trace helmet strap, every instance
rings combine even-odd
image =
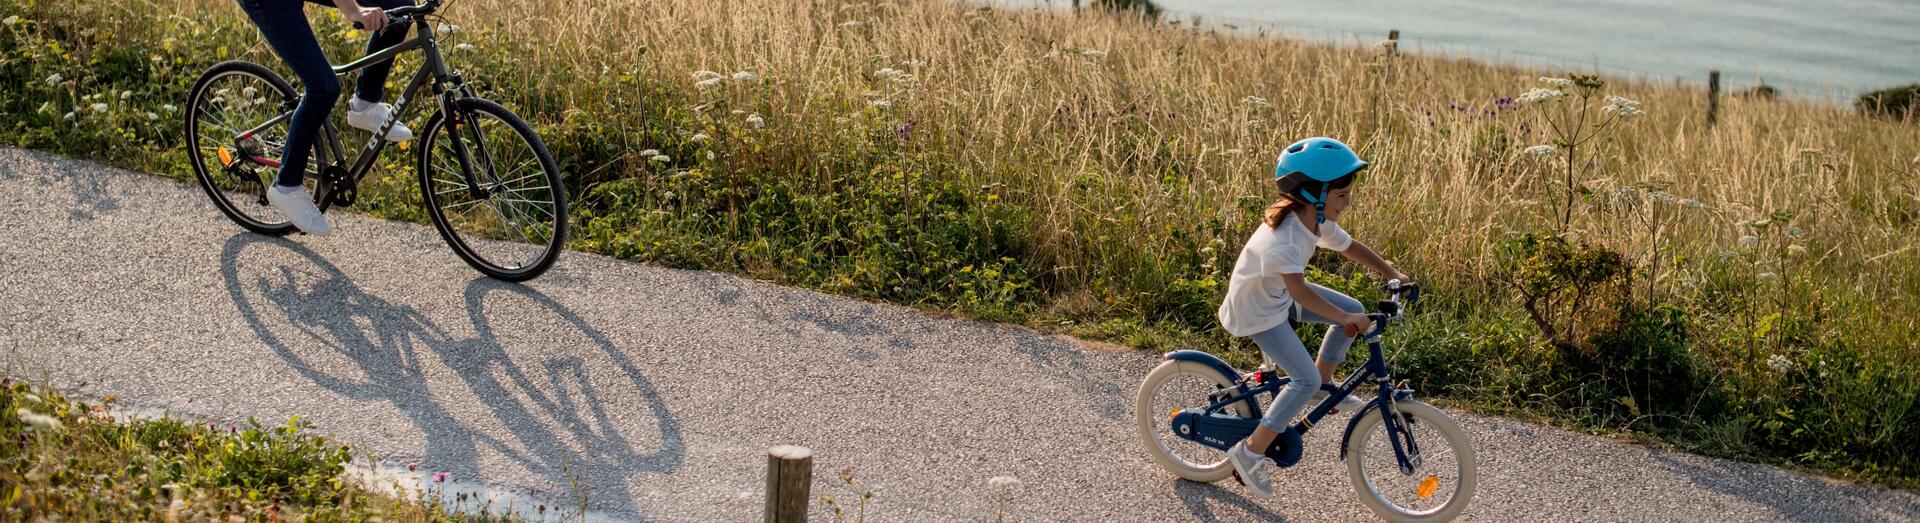
[[[1328,191],[1326,184],[1321,183],[1318,197],[1301,191],[1300,195],[1305,199],[1312,204],[1316,211],[1316,224],[1325,223],[1325,215],[1324,210],[1325,206],[1324,199],[1325,195]]]

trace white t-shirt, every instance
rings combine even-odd
[[[1304,225],[1293,212],[1288,212],[1277,229],[1263,223],[1251,236],[1239,256],[1231,277],[1227,294],[1218,311],[1218,317],[1223,327],[1233,336],[1242,337],[1259,333],[1287,322],[1295,302],[1288,293],[1282,278],[1283,274],[1303,274],[1316,246],[1342,252],[1352,244],[1352,238],[1332,220],[1319,224],[1321,234],[1317,236]]]

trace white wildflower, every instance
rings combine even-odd
[[[124,90],[119,95],[120,100],[126,100],[130,99],[133,94],[132,90]]]
[[[696,82],[696,88],[704,90],[720,86],[725,81],[721,78],[713,78]]]
[[[1804,235],[1804,231],[1800,228],[1796,226],[1791,226],[1786,228],[1785,232],[1788,236],[1793,237],[1799,237]]]
[[[256,88],[251,86],[242,88],[242,92],[243,96],[247,98],[253,98],[257,96],[258,92]]]
[[[64,81],[64,77],[58,73],[54,73],[45,79],[45,82],[50,85],[58,85]]]
[[[1661,203],[1674,203],[1679,199],[1672,194],[1662,191],[1650,191],[1649,196],[1655,201]]]
[[[641,157],[650,159],[651,157],[659,155],[661,153],[656,149],[646,149],[639,152],[638,155]]]
[[[145,113],[146,116],[149,121],[156,121],[160,119],[159,115],[150,111]]]
[[[173,112],[177,110],[177,106],[170,104],[164,104],[162,107],[163,110],[167,112]]]
[[[863,25],[862,22],[855,20],[851,20],[838,24],[838,27],[845,29],[851,29],[859,27]]]
[[[1544,157],[1556,154],[1557,150],[1555,146],[1549,145],[1537,145],[1526,148],[1524,152],[1530,155]]]
[[[1738,242],[1740,246],[1749,247],[1756,245],[1758,241],[1758,237],[1751,235],[1746,235],[1739,238]]]
[[[477,49],[474,45],[467,43],[461,43],[454,46],[454,49],[458,51],[471,51]]]
[[[1384,54],[1391,55],[1397,53],[1397,41],[1389,39],[1376,42],[1372,47],[1377,51]]]
[[[1268,101],[1262,98],[1254,96],[1247,96],[1240,101],[1243,103],[1252,106],[1259,107],[1263,107],[1272,105]]]
[[[75,118],[76,114],[74,111],[70,111],[64,114],[63,118],[67,120],[71,120]]]
[[[708,70],[699,70],[691,74],[697,80],[708,80],[725,78],[721,73]]]
[[[867,102],[869,106],[874,108],[883,110],[891,108],[892,104],[889,100],[882,99],[878,99]]]
[[[91,106],[92,110],[96,112],[106,112],[109,108],[108,104],[104,103],[96,103]]]
[[[1613,192],[1615,197],[1620,198],[1632,198],[1638,195],[1638,191],[1635,187],[1629,186],[1616,187]]]
[[[661,163],[666,163],[671,161],[671,158],[669,156],[662,154],[656,154],[650,158],[651,161]]]
[[[1093,58],[1100,58],[1108,55],[1105,51],[1090,49],[1084,49],[1081,51],[1081,55]]]
[[[1792,245],[1787,248],[1789,255],[1797,256],[1805,254],[1807,250],[1804,246],[1798,245]]]
[[[757,74],[751,71],[740,71],[732,74],[732,80],[736,82],[749,83],[757,81],[758,77]]]
[[[1762,228],[1769,226],[1772,222],[1772,218],[1764,218],[1752,222],[1751,224],[1753,227]]]
[[[883,68],[873,73],[876,78],[898,84],[905,84],[914,81],[913,75],[905,71],[891,68]]]
[[[1562,89],[1573,86],[1575,84],[1570,79],[1549,77],[1541,77],[1540,81],[1558,89]]]
[[[901,66],[912,70],[919,70],[924,68],[928,64],[924,61],[920,60],[909,59],[900,63]]]
[[[716,154],[712,151],[705,151],[705,156],[707,160],[712,160],[716,159]]]
[[[61,428],[61,424],[58,419],[47,415],[37,413],[25,408],[17,408],[16,413],[20,420],[32,426],[47,429],[57,429]]]
[[[689,139],[695,143],[707,143],[712,140],[710,136],[705,133],[696,133]]]
[[[1683,206],[1695,209],[1702,209],[1706,206],[1701,202],[1694,199],[1682,199],[1679,203]]]
[[[757,114],[749,115],[744,121],[755,128],[763,128],[765,124],[764,118]]]
[[[437,32],[444,34],[452,34],[460,31],[461,27],[453,24],[443,23],[438,26]]]
[[[1517,97],[1518,101],[1528,104],[1532,104],[1557,100],[1565,95],[1563,91],[1539,88],[1535,88]]]
[[[1769,357],[1767,361],[1767,366],[1776,372],[1783,373],[1788,372],[1794,368],[1793,362],[1788,358],[1783,355],[1776,354]]]
[[[16,16],[9,16],[3,20],[0,20],[0,23],[4,23],[6,25],[14,25],[19,22],[19,18],[16,14]]]
[[[1610,95],[1605,98],[1604,112],[1614,114],[1622,118],[1634,118],[1644,114],[1641,110],[1639,102],[1619,96]]]
[[[36,395],[31,393],[23,394],[23,399],[27,400],[30,403],[39,403],[43,401],[40,397]]]
[[[36,111],[38,113],[47,114],[52,112],[54,108],[51,102],[47,101],[42,104]]]
[[[989,485],[998,489],[1009,489],[1021,486],[1022,482],[1017,478],[1009,476],[997,476],[989,480]]]

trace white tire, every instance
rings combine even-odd
[[[1411,419],[1416,444],[1421,448],[1422,464],[1412,475],[1401,475],[1379,411],[1368,411],[1348,436],[1346,457],[1350,478],[1360,500],[1371,510],[1386,520],[1398,523],[1425,523],[1451,521],[1467,508],[1477,485],[1477,466],[1471,442],[1459,426],[1442,411],[1423,402],[1408,400],[1394,403],[1402,419]],[[1420,496],[1423,484],[1431,476],[1434,486],[1427,496]]]
[[[1209,402],[1207,396],[1215,386],[1232,387],[1234,381],[1207,365],[1195,361],[1167,360],[1149,373],[1143,381],[1136,398],[1136,419],[1140,436],[1147,451],[1162,468],[1182,478],[1197,482],[1215,482],[1229,477],[1233,473],[1225,452],[1180,437],[1172,431],[1171,420],[1174,408],[1203,409]],[[1241,401],[1227,407],[1223,411],[1239,417],[1248,417],[1247,402]]]

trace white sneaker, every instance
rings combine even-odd
[[[370,132],[377,132],[381,126],[392,116],[392,104],[367,102],[355,98],[350,104],[346,122],[352,127]],[[386,134],[386,139],[391,142],[403,142],[414,139],[414,133],[402,123],[396,121]],[[353,106],[361,106],[355,110]]]
[[[314,204],[311,196],[304,186],[289,188],[280,187],[276,184],[267,188],[266,193],[268,202],[287,216],[290,222],[303,232],[324,237],[332,232],[331,225]]]
[[[1254,455],[1247,449],[1243,440],[1228,450],[1229,461],[1235,472],[1236,479],[1257,495],[1264,498],[1270,498],[1275,495],[1270,483],[1269,467],[1271,460],[1262,455]]]
[[[1356,394],[1349,394],[1343,398],[1335,408],[1339,410],[1352,412],[1357,411],[1366,405],[1366,401],[1359,398],[1356,390]],[[1317,405],[1324,401],[1330,392],[1325,390],[1318,390],[1308,403],[1309,407]]]

